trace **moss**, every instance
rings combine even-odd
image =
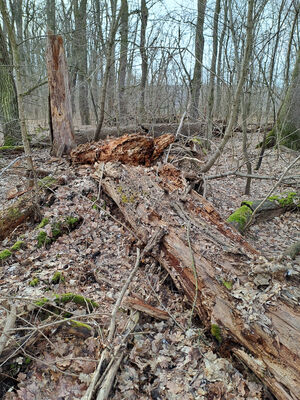
[[[44,307],[50,300],[48,298],[44,297],[39,300],[35,301],[35,305],[39,307]]]
[[[221,330],[220,327],[216,324],[212,324],[211,327],[211,333],[213,337],[217,340],[219,344],[222,342]]]
[[[39,180],[38,185],[41,187],[51,187],[56,185],[57,184],[57,180],[53,177],[50,175],[49,175],[45,177],[44,178]]]
[[[29,283],[29,286],[34,287],[38,285],[39,281],[40,280],[36,277],[37,278],[33,278]]]
[[[2,261],[8,258],[12,255],[12,252],[10,250],[6,249],[0,252],[0,260],[2,260]]]
[[[129,197],[124,194],[122,194],[121,199],[122,202],[126,204],[127,203],[134,203],[135,199],[135,197],[133,195],[129,196]]]
[[[49,218],[45,218],[47,217],[43,218],[42,220],[38,226],[38,228],[44,228],[49,222]]]
[[[87,306],[89,308],[98,308],[99,306],[97,303],[92,300],[88,299],[83,296],[72,293],[67,293],[65,294],[56,296],[55,302],[64,304],[69,302],[73,302],[78,305],[85,306]]]
[[[52,237],[53,239],[51,240],[54,240],[62,234],[61,223],[59,222],[54,222],[51,226]]]
[[[222,284],[229,290],[231,290],[233,285],[234,284],[230,281],[222,280]]]
[[[51,238],[49,238],[44,230],[41,230],[38,234],[37,236],[38,248],[51,244]]]
[[[245,226],[252,214],[252,210],[246,205],[243,205],[227,218],[227,222],[228,222],[235,226],[239,231],[239,232],[243,232]]]
[[[26,357],[24,361],[24,363],[26,366],[30,364],[32,361],[33,360],[29,357]]]
[[[14,151],[20,151],[24,150],[24,147],[22,146],[6,145],[2,146],[0,146],[0,152],[3,151],[3,152]]]
[[[65,281],[65,277],[63,275],[60,271],[56,271],[53,276],[51,280],[51,281],[52,284],[56,284],[61,283]]]
[[[12,251],[16,251],[23,247],[24,243],[25,242],[20,240],[16,242],[15,242],[13,246],[9,249]]]
[[[299,207],[300,206],[300,202],[298,198],[297,200],[297,193],[295,192],[288,192],[280,196],[277,195],[269,197],[268,200],[272,201],[276,201],[283,207],[287,207],[295,205],[295,206]]]
[[[58,305],[65,304],[71,302],[81,306],[87,307],[89,311],[91,311],[95,308],[98,308],[99,306],[96,302],[81,295],[79,295],[72,293],[65,293],[67,294],[55,295],[54,302]],[[44,307],[47,303],[51,302],[51,299],[47,298],[40,298],[42,299],[36,301],[35,304],[40,307]]]
[[[9,217],[15,219],[13,218],[17,218],[21,216],[21,213],[19,209],[14,207],[10,207],[8,213]]]
[[[91,326],[88,325],[84,323],[73,320],[69,320],[69,324],[70,322],[72,326],[76,328],[83,329],[88,329],[86,330],[90,331],[92,330]]]
[[[75,227],[79,222],[79,218],[77,217],[76,217],[69,216],[65,218],[65,220],[68,225],[71,229]]]

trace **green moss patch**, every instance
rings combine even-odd
[[[56,241],[58,237],[62,236],[63,234],[68,233],[76,228],[82,221],[81,217],[70,216],[66,216],[59,219],[51,223],[51,233],[47,235],[46,230],[40,230],[37,236],[37,245],[39,248],[44,246],[45,247],[49,246],[52,242]],[[48,218],[44,218],[38,227],[40,228],[50,223]]]
[[[56,271],[53,276],[51,280],[51,281],[52,284],[56,284],[61,283],[65,281],[65,277],[63,275],[60,271]]]
[[[41,187],[52,188],[57,185],[57,180],[53,177],[50,175],[47,176],[39,180],[38,185]]]
[[[2,261],[8,258],[12,255],[12,252],[10,250],[6,249],[0,252],[0,260],[2,260]]]
[[[272,196],[267,199],[270,201],[275,201],[283,207],[290,207],[295,206],[299,207],[300,205],[300,201],[298,196],[296,192],[288,192],[279,196],[279,195]]]
[[[13,246],[9,249],[12,251],[17,251],[21,249],[24,245],[24,241],[18,240],[20,241],[15,242]]]
[[[222,284],[229,290],[231,290],[233,285],[234,284],[230,281],[222,280]]]
[[[242,233],[253,212],[252,211],[249,206],[245,205],[243,205],[227,218],[227,222],[233,225],[238,231]]]
[[[211,333],[213,337],[217,340],[219,344],[222,342],[221,330],[220,327],[216,324],[212,324],[211,327]]]
[[[37,278],[33,278],[29,283],[29,286],[34,287],[36,287],[38,285],[39,281],[40,280],[36,277]]]
[[[42,247],[46,247],[47,245],[51,244],[52,241],[51,238],[49,238],[44,230],[40,230],[37,236],[37,244],[38,248]]]
[[[43,228],[49,223],[49,218],[45,218],[47,217],[43,218],[39,225],[38,224],[38,228],[42,229]]]
[[[96,302],[81,295],[79,295],[72,293],[66,293],[59,295],[55,295],[54,299],[50,299],[45,297],[35,302],[36,306],[43,307],[47,305],[52,301],[59,306],[67,303],[72,302],[78,305],[85,307],[90,311],[94,309],[99,307],[99,306]]]

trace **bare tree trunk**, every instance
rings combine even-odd
[[[225,0],[224,3],[224,15],[223,19],[224,21],[222,31],[220,36],[219,45],[217,64],[217,83],[215,103],[215,110],[220,109],[221,101],[221,90],[223,85],[223,83],[221,87],[222,78],[223,78],[223,72],[221,77],[222,66],[223,48],[226,31],[228,29],[227,24],[228,9],[227,0]],[[219,114],[218,115],[219,118],[223,115]]]
[[[198,9],[196,29],[195,44],[195,60],[193,77],[192,82],[192,88],[191,95],[192,93],[191,110],[191,116],[198,119],[199,113],[199,107],[200,91],[202,83],[202,67],[204,44],[204,34],[203,36],[204,23],[206,4],[206,0],[198,0]]]
[[[105,67],[104,76],[100,101],[100,108],[99,119],[94,136],[94,140],[97,141],[99,140],[104,119],[105,109],[105,104],[107,93],[107,89],[109,77],[110,70],[114,56],[113,52],[116,34],[118,28],[120,17],[120,12],[116,15],[116,7],[112,7],[115,11],[111,18],[111,23],[108,42],[106,46],[106,63]],[[112,4],[117,4],[116,0],[112,0]]]
[[[125,97],[126,70],[127,66],[128,48],[128,0],[121,0],[120,21],[120,46],[119,69],[119,79],[118,83],[119,95],[119,119],[122,124],[126,123],[127,107],[127,103]]]
[[[218,23],[220,11],[220,4],[221,0],[216,0],[214,15],[213,38],[213,46],[211,63],[210,72],[209,89],[208,100],[207,123],[207,137],[206,135],[207,143],[207,147],[210,148],[209,141],[212,137],[213,119],[214,96],[215,86],[216,62],[217,57],[218,39]]]
[[[142,62],[142,67],[141,65],[142,72],[140,88],[141,87],[140,113],[140,119],[142,122],[145,112],[145,93],[147,80],[148,66],[148,60],[146,48],[146,33],[148,18],[148,10],[146,0],[141,0],[141,20],[140,43],[140,51]]]
[[[72,120],[71,99],[69,88],[68,70],[63,45],[63,40],[61,36],[48,33],[47,59],[48,81],[49,85],[50,101],[50,119],[53,131],[52,134],[52,147],[51,154],[58,157],[62,156],[64,154],[69,154],[72,149],[75,145],[74,133]]]
[[[252,52],[253,40],[253,33],[254,23],[253,16],[254,0],[248,0],[247,26],[246,31],[246,42],[244,54],[239,79],[231,107],[229,119],[226,129],[224,137],[220,145],[216,151],[205,164],[200,171],[205,172],[209,171],[219,157],[222,153],[230,137],[231,137],[234,124],[237,118],[243,87],[248,72],[248,68]]]
[[[55,35],[56,31],[56,0],[47,0],[46,3],[46,10],[47,22],[47,26],[48,30],[51,30]]]
[[[18,50],[18,46],[16,40],[16,36],[12,25],[11,24],[6,6],[4,0],[0,0],[0,9],[2,16],[4,22],[7,30],[9,40],[11,47],[13,58],[13,63],[15,72],[16,80],[16,88],[18,107],[22,139],[25,154],[27,158],[27,169],[32,172],[35,177],[34,167],[31,150],[28,138],[25,116],[23,98],[22,94],[23,92],[22,80],[20,67],[20,55]]]
[[[243,144],[243,154],[247,169],[247,174],[250,175],[252,174],[252,167],[248,151],[248,147],[247,126],[247,120],[249,115],[250,107],[250,93],[244,93],[242,100],[242,122]],[[250,193],[251,179],[248,175],[245,188],[245,195],[249,195]]]
[[[74,52],[73,59],[77,59],[76,65],[76,69],[78,78],[79,94],[79,109],[81,121],[83,125],[90,125],[90,117],[88,97],[87,66],[87,35],[86,31],[87,27],[87,0],[80,0],[80,4],[77,0],[74,3],[75,29],[74,46]]]
[[[16,145],[21,143],[21,130],[19,120],[18,102],[15,83],[13,75],[12,61],[11,60],[7,48],[5,37],[1,25],[0,26],[0,121],[4,134],[4,145]]]

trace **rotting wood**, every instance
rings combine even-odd
[[[235,355],[239,355],[238,349],[243,349],[247,357],[240,357],[266,385],[279,400],[299,399],[300,387],[300,314],[298,297],[287,301],[281,296],[281,292],[292,290],[284,280],[277,280],[270,274],[268,262],[237,232],[230,227],[220,216],[211,204],[193,190],[186,196],[184,202],[180,200],[180,191],[184,190],[184,184],[180,188],[177,175],[174,186],[170,171],[164,176],[164,167],[157,170],[110,163],[106,163],[101,187],[115,202],[140,239],[146,243],[154,230],[160,227],[166,228],[168,232],[162,239],[160,251],[154,256],[166,268],[177,287],[183,291],[210,332],[213,325],[219,329],[222,347],[229,351],[233,345]],[[268,278],[265,290],[259,289],[254,268],[261,264],[262,276]],[[255,365],[261,365],[264,372],[258,375]],[[188,245],[187,228],[190,223],[189,239],[192,245]],[[192,267],[192,255],[194,260],[195,271]]]
[[[145,165],[149,166],[153,161],[157,159],[167,146],[174,141],[174,136],[170,134],[166,134],[154,139],[152,137],[135,134],[133,135],[125,135],[117,139],[106,142],[101,142],[87,143],[79,146],[71,152],[71,160],[75,163],[87,163],[91,164],[97,161],[103,162],[110,161],[119,161],[123,163],[134,165]]]
[[[27,193],[22,196],[9,207],[0,211],[0,240],[4,240],[15,228],[30,218],[34,218],[36,211],[36,206],[34,200],[32,191],[29,192],[31,193]]]
[[[123,301],[124,305],[135,310],[139,311],[156,319],[162,320],[166,320],[170,318],[169,314],[167,312],[156,307],[154,307],[148,304],[142,300],[138,298],[134,297],[129,297],[129,296]]]

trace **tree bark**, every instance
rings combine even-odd
[[[296,62],[293,73],[292,79],[283,102],[279,111],[275,127],[267,137],[267,146],[277,143],[295,150],[300,150],[300,115],[299,111],[300,101],[300,50],[298,50]]]
[[[141,20],[140,43],[140,52],[142,61],[141,68],[141,81],[140,85],[141,89],[140,112],[140,118],[141,122],[144,118],[145,110],[145,93],[147,80],[148,68],[148,59],[146,47],[146,33],[148,18],[148,8],[145,0],[141,0],[141,7],[140,16]]]
[[[120,21],[120,45],[119,68],[118,92],[119,98],[119,119],[121,124],[125,124],[123,123],[126,122],[127,109],[127,105],[125,97],[125,91],[126,73],[128,53],[128,0],[121,0]]]
[[[95,131],[94,140],[97,141],[100,139],[101,131],[103,125],[105,112],[105,104],[107,95],[107,91],[111,67],[113,62],[114,56],[113,52],[114,48],[116,34],[119,24],[120,16],[120,12],[116,15],[116,7],[112,7],[115,11],[111,18],[111,24],[109,32],[109,36],[108,41],[106,45],[106,62],[103,80],[102,87],[100,102],[100,109],[99,120]],[[115,3],[115,0],[113,0],[112,3]]]
[[[52,147],[51,154],[60,158],[63,154],[69,154],[73,147],[75,147],[75,142],[73,130],[71,102],[69,87],[69,82],[67,65],[63,45],[63,40],[61,36],[48,33],[47,62],[48,77],[50,100],[50,120],[53,131],[52,134]]]
[[[208,172],[220,156],[222,153],[228,141],[232,134],[233,127],[237,119],[238,112],[241,99],[241,96],[246,77],[248,73],[248,68],[252,52],[253,42],[254,16],[253,18],[254,8],[254,0],[248,0],[247,24],[246,27],[246,42],[242,64],[241,66],[239,78],[231,107],[229,119],[227,127],[225,132],[224,137],[221,143],[213,155],[209,159],[200,171],[204,173]]]
[[[191,114],[193,118],[198,118],[199,114],[199,107],[200,91],[202,83],[202,66],[204,46],[204,34],[203,36],[204,23],[206,4],[206,0],[198,0],[198,9],[196,29],[195,44],[195,60],[191,94],[192,99],[191,104]]]
[[[103,189],[115,202],[142,242],[147,243],[158,227],[164,227],[169,232],[163,237],[161,247],[155,256],[170,274],[176,286],[183,291],[192,305],[192,309],[220,343],[220,350],[233,353],[244,361],[268,387],[278,400],[286,400],[299,399],[300,387],[300,312],[297,297],[293,299],[292,293],[298,290],[297,287],[287,287],[282,276],[282,269],[278,268],[273,272],[270,266],[251,245],[244,240],[242,236],[225,223],[211,204],[197,193],[193,191],[184,198],[180,195],[186,184],[179,171],[168,164],[157,170],[146,170],[141,167],[131,167],[119,164],[107,163],[104,169]],[[260,280],[267,286],[267,290],[259,290]],[[96,172],[95,176],[100,176],[101,171]],[[132,201],[123,201],[128,197]],[[285,290],[289,294],[284,297]]]
[[[5,37],[1,25],[0,26],[0,121],[4,134],[4,145],[16,145],[21,143],[21,130],[19,121],[19,117],[17,97],[15,82],[13,76],[12,62],[8,52]]]

